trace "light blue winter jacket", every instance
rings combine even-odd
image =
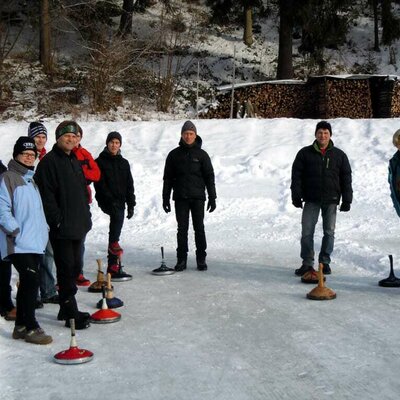
[[[390,187],[391,196],[393,204],[398,216],[400,217],[400,159],[400,153],[398,150],[389,161],[389,167],[388,180]]]
[[[39,191],[33,180],[34,172],[28,169],[14,160],[11,160],[8,165],[8,170],[1,176],[0,185],[0,252],[3,259],[12,254],[19,253],[44,254],[48,239],[48,228]]]

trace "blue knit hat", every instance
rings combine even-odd
[[[47,138],[47,130],[45,126],[42,123],[38,122],[32,122],[29,124],[28,131],[28,136],[32,138],[40,134],[44,134]]]

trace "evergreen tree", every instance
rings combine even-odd
[[[382,44],[387,45],[391,45],[393,41],[400,38],[400,19],[394,16],[392,10],[392,0],[382,0]]]

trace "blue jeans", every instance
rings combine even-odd
[[[334,247],[334,236],[336,221],[337,204],[323,204],[306,202],[303,209],[302,218],[301,257],[305,266],[313,266],[314,262],[314,237],[315,227],[318,220],[320,211],[321,211],[323,227],[323,237],[320,251],[317,262],[329,264],[331,260],[330,256]]]
[[[55,280],[53,273],[54,267],[54,260],[53,251],[50,240],[47,245],[45,250],[45,254],[41,257],[40,264],[39,272],[40,292],[40,297],[43,299],[48,299],[56,295],[57,293],[55,285],[56,285]]]

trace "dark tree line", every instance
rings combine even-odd
[[[300,38],[299,53],[309,55],[322,71],[324,67],[324,48],[337,48],[346,42],[346,35],[353,19],[367,8],[374,17],[374,50],[379,51],[381,45],[390,45],[395,40],[400,38],[400,18],[395,13],[395,5],[400,0],[361,0],[357,2],[352,0],[206,0],[206,5],[210,8],[211,22],[217,25],[237,24],[243,26],[243,41],[250,47],[254,41],[253,30],[255,19],[279,15],[279,50],[277,68],[277,79],[292,78],[294,74],[293,65],[293,37]],[[70,18],[72,26],[78,29],[83,37],[89,37],[112,28],[112,18],[120,17],[119,25],[115,33],[124,38],[129,37],[132,33],[133,13],[143,12],[149,7],[160,1],[168,8],[179,4],[178,0],[80,0],[34,0],[29,2],[29,6],[37,9],[37,15],[40,15],[40,25],[39,58],[46,72],[52,72],[52,31],[57,25],[57,18]],[[21,11],[26,12],[23,8],[23,2],[6,0],[10,3],[21,3]],[[383,30],[380,38],[379,34],[380,26]],[[184,1],[189,4],[190,0]]]

